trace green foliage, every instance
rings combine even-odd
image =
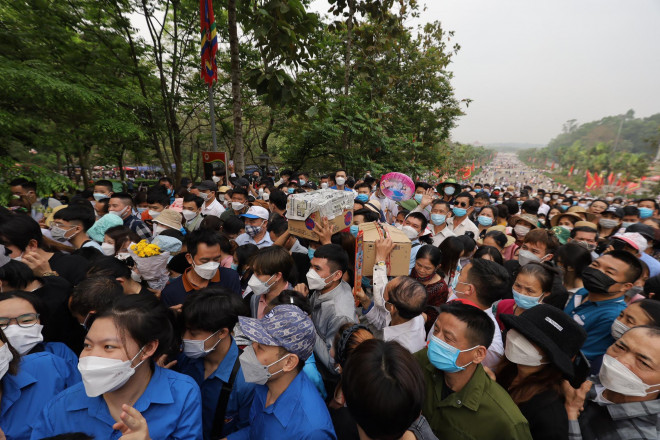
[[[8,157],[0,157],[0,204],[5,205],[7,204],[11,195],[8,183],[12,180],[18,178],[24,178],[37,184],[37,192],[39,197],[45,197],[57,192],[67,191],[72,189],[72,183],[68,178],[57,173],[48,168],[29,163],[17,163]]]

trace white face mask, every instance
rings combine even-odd
[[[128,213],[130,213],[130,208],[129,206],[125,206],[124,208],[118,211],[109,210],[109,213],[112,213],[118,216],[123,219],[124,215],[125,215]]]
[[[151,217],[153,219],[157,218],[161,213],[161,212],[153,210],[149,209],[151,210],[148,210],[148,213]]]
[[[519,238],[524,238],[531,229],[531,228],[524,226],[520,225],[516,225],[514,228],[514,230]]]
[[[323,278],[313,269],[311,267],[306,276],[308,284],[310,290],[323,290],[328,284],[326,280],[334,275],[334,273],[325,278]]]
[[[9,345],[5,343],[0,349],[0,381],[7,372],[9,367],[9,363],[13,360],[13,356],[9,349]]]
[[[211,261],[204,264],[198,265],[193,264],[194,271],[202,278],[208,280],[212,279],[215,275],[221,263]]]
[[[255,295],[259,296],[264,294],[268,292],[272,287],[275,283],[275,282],[269,285],[268,284],[276,274],[272,275],[269,279],[264,282],[259,279],[255,273],[249,280],[248,285],[254,293]]]
[[[154,224],[153,229],[153,235],[154,237],[159,235],[161,233],[167,229],[167,228],[163,226],[158,224]]]
[[[197,212],[191,210],[185,209],[183,211],[182,209],[182,214],[186,221],[189,221],[193,219],[197,216]]]
[[[523,266],[529,263],[533,262],[540,263],[542,259],[539,257],[535,255],[530,251],[526,250],[520,250],[518,258],[518,261],[521,266]]]
[[[340,186],[343,186],[345,184],[346,180],[345,178],[341,177],[337,177],[335,180],[336,184]]]
[[[326,182],[322,182],[320,186],[321,186],[321,189],[327,189],[328,187],[328,183]]]
[[[627,326],[617,319],[615,319],[612,324],[611,329],[611,333],[612,337],[616,340],[620,339],[623,334],[629,330],[631,328]]]
[[[231,206],[234,211],[241,211],[246,206],[242,203],[238,202],[231,202]]]
[[[86,394],[90,397],[96,397],[103,394],[117,390],[125,384],[135,372],[135,369],[141,365],[144,360],[134,367],[132,367],[132,363],[141,353],[143,349],[142,347],[135,356],[130,360],[124,361],[102,357],[91,356],[81,357],[79,361],[78,368],[81,375]]]
[[[412,241],[416,240],[419,234],[413,227],[406,225],[401,227],[401,229],[408,238]]]
[[[254,383],[260,385],[264,385],[273,376],[284,370],[282,369],[273,373],[268,372],[269,367],[281,361],[291,354],[287,354],[276,361],[268,365],[263,365],[257,358],[252,345],[248,345],[240,356],[239,360],[245,381],[250,383]]]
[[[635,374],[624,365],[616,359],[605,353],[599,375],[600,380],[603,386],[609,390],[626,396],[643,397],[659,390],[647,391],[650,388],[660,386],[660,384],[649,385],[645,383]]]
[[[212,176],[212,178],[213,182],[218,183],[220,180],[221,179],[217,176]]]
[[[543,356],[532,344],[527,338],[514,329],[510,329],[507,333],[506,338],[505,355],[508,360],[515,364],[529,366],[538,366],[548,364],[548,362],[543,362]]]
[[[207,355],[215,349],[222,339],[221,337],[210,349],[206,350],[204,348],[205,343],[212,337],[216,335],[220,330],[218,330],[207,338],[203,340],[189,340],[183,339],[183,352],[187,357],[192,358],[198,358],[203,357]]]
[[[263,193],[262,198],[265,201],[269,201],[270,195],[270,193]]]
[[[140,283],[142,282],[142,278],[141,275],[134,271],[131,271],[131,279],[136,282]]]
[[[107,256],[113,256],[115,252],[115,245],[113,244],[107,243],[105,242],[101,244],[102,253]]]
[[[5,334],[10,344],[17,350],[20,355],[24,355],[34,348],[39,343],[43,342],[43,338],[42,333],[43,325],[39,324],[36,324],[30,327],[24,328],[17,325],[9,325],[4,331]]]

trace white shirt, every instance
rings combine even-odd
[[[423,316],[419,315],[414,318],[404,323],[393,326],[385,327],[383,330],[383,341],[396,341],[412,353],[422,350],[426,345],[426,335]]]
[[[456,236],[457,235],[453,232],[451,230],[448,226],[445,226],[440,232],[436,234],[433,232],[434,230],[434,226],[432,225],[432,234],[433,245],[437,247],[447,238],[452,236]]]
[[[247,244],[254,244],[260,249],[272,246],[273,242],[268,231],[258,244],[255,240],[246,233],[244,233],[238,236],[235,241],[237,245],[241,246]]]
[[[458,226],[454,227],[454,221],[455,217],[451,217],[447,219],[447,224],[449,228],[455,235],[460,236],[465,234],[465,232],[470,231],[474,233],[474,239],[476,240],[479,236],[479,231],[476,225],[471,221],[467,217],[461,221],[461,222]]]
[[[206,207],[206,203],[203,204],[201,210],[201,214],[205,216],[207,215],[211,215],[215,216],[220,217],[225,210],[225,209],[215,198],[210,205]]]
[[[305,247],[300,244],[299,240],[296,239],[296,240],[290,250],[291,254],[295,253],[299,253],[307,255],[308,253],[308,248]]]
[[[381,209],[385,216],[389,222],[388,215],[389,213],[392,217],[393,220],[398,212],[398,207],[396,203],[392,200],[386,197],[380,198],[375,193],[371,195],[370,200],[375,200],[380,203]]]
[[[484,311],[493,322],[495,327],[493,339],[491,344],[488,348],[487,354],[482,364],[492,369],[497,366],[504,354],[504,348],[501,331],[492,310],[491,306]]]

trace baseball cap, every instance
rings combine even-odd
[[[647,240],[640,234],[635,232],[629,233],[631,232],[626,232],[622,234],[615,234],[612,238],[620,239],[625,242],[632,247],[641,252],[645,251],[647,247]]]
[[[268,220],[269,216],[269,211],[262,207],[258,206],[251,206],[245,214],[242,214],[242,217],[248,218],[255,219],[259,218],[264,220]]]
[[[618,217],[618,218],[622,218],[623,216],[623,211],[621,208],[613,207],[615,206],[610,206],[603,212],[606,213],[611,213]]]
[[[217,185],[214,181],[210,180],[204,180],[198,184],[196,188],[201,191],[217,191]]]
[[[640,234],[648,240],[654,240],[655,234],[655,229],[651,226],[645,224],[639,223],[635,223],[635,224],[628,226],[625,231],[628,233],[632,233],[635,232]]]
[[[241,328],[246,336],[253,341],[265,345],[282,347],[290,353],[296,354],[301,360],[307,360],[312,354],[316,336],[314,325],[309,317],[297,306],[286,304],[275,307],[261,319],[239,317]]]

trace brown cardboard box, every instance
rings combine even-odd
[[[301,194],[295,194],[290,196],[287,202],[287,208],[288,230],[292,235],[318,242],[318,237],[313,231],[316,224],[320,222],[323,217],[327,217],[330,225],[335,225],[335,231],[343,230],[352,224],[353,216],[354,197],[352,192],[324,189]]]
[[[388,267],[388,276],[405,276],[409,275],[409,269],[411,250],[411,242],[403,232],[396,228],[388,224],[371,222],[359,225],[359,230],[363,232],[363,251],[362,276],[372,276],[375,262],[375,241],[381,237],[378,228],[383,228],[392,239],[394,244],[394,248],[391,252]]]

